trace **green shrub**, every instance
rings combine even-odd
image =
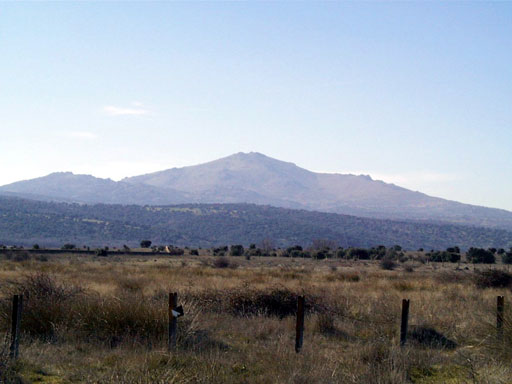
[[[216,256],[225,256],[228,251],[228,247],[227,246],[223,246],[221,247],[217,247],[213,248],[213,254]]]
[[[329,249],[322,249],[318,250],[314,250],[312,253],[312,258],[319,260],[320,260],[332,257],[331,256]]]
[[[512,251],[510,252],[508,252],[502,255],[502,262],[505,264],[512,264]]]
[[[446,251],[436,251],[431,253],[427,253],[428,260],[432,262],[453,262],[451,263],[459,262],[461,257],[459,253],[457,253]]]
[[[242,256],[244,253],[244,249],[243,245],[231,245],[230,250],[230,255],[233,256]]]
[[[370,259],[370,254],[368,250],[363,248],[349,248],[347,252],[347,258],[352,259],[358,260],[358,259],[362,260],[366,260]]]
[[[168,248],[168,254],[174,256],[180,256],[185,254],[184,249],[176,247],[172,247],[172,246]]]
[[[345,258],[345,250],[341,247],[336,250],[336,258]]]
[[[245,256],[251,258],[249,257],[256,256],[268,256],[268,254],[264,254],[266,253],[260,248],[253,247],[255,248],[250,248],[245,251]]]
[[[147,248],[151,247],[152,242],[149,240],[142,240],[140,243],[141,248]]]
[[[285,257],[300,257],[302,254],[303,249],[302,246],[298,245],[294,245],[296,246],[289,247],[284,250],[283,255]]]
[[[375,260],[379,260],[385,257],[387,250],[385,246],[381,245],[376,247],[371,248],[369,252],[370,254],[370,258]]]
[[[495,263],[495,258],[494,254],[490,251],[480,248],[475,248],[471,247],[468,251],[466,255],[468,261],[472,263],[482,263],[491,264]]]
[[[95,250],[95,255],[97,256],[104,257],[108,256],[108,252],[107,249],[103,248],[99,248]]]

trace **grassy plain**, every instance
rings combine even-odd
[[[66,383],[433,383],[512,383],[512,326],[505,320],[504,342],[496,339],[496,295],[505,295],[506,319],[512,319],[509,288],[479,289],[474,284],[474,266],[467,264],[422,263],[411,260],[391,270],[382,270],[378,262],[366,261],[294,259],[274,257],[228,257],[231,267],[215,268],[213,256],[122,256],[100,257],[66,254],[48,256],[48,260],[0,261],[0,325],[3,332],[9,329],[10,294],[23,291],[26,295],[19,360],[14,366],[1,368],[10,382]],[[167,320],[167,293],[176,290],[186,313],[178,323],[179,334],[177,351],[169,353],[166,348]],[[307,310],[303,351],[297,355],[294,350],[295,322],[293,312],[297,294],[306,295]],[[404,297],[411,300],[409,341],[403,349],[398,346],[401,301]]]

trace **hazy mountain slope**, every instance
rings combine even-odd
[[[70,172],[57,172],[44,177],[13,183],[0,188],[0,193],[17,194],[21,197],[26,197],[44,200],[56,200],[74,202],[94,203],[147,204],[159,204],[182,203],[188,201],[184,193],[169,189],[162,191],[149,185],[139,184],[132,184],[93,177],[89,175],[76,175]]]
[[[428,196],[422,193],[408,190],[395,185],[373,180],[369,176],[314,173],[287,162],[276,160],[258,153],[239,153],[231,156],[196,166],[171,169],[150,174],[124,179],[128,183],[149,185],[161,188],[170,188],[195,194],[197,202],[212,203],[243,202],[268,204],[291,208],[300,208],[370,217],[452,222],[456,223],[497,227],[512,229],[512,212],[496,209],[474,206]]]
[[[69,173],[55,173],[41,178],[19,182],[0,187],[0,193],[9,193],[24,197],[45,200],[95,203],[144,204],[159,205],[185,203],[243,203],[266,204],[280,207],[339,213],[375,218],[454,223],[501,228],[512,230],[512,212],[502,210],[469,205],[432,197],[361,175],[325,174],[308,171],[290,163],[273,159],[258,153],[240,153],[200,165],[172,169],[124,179],[120,182]]]
[[[136,245],[143,239],[150,239],[156,244],[170,244],[208,247],[216,245],[257,243],[268,238],[278,246],[286,246],[296,244],[309,245],[315,239],[329,239],[344,247],[353,246],[369,247],[382,244],[387,246],[399,244],[408,249],[426,248],[443,249],[454,244],[466,249],[470,246],[489,247],[512,247],[512,233],[503,230],[452,225],[443,225],[362,218],[344,215],[247,204],[193,204],[169,206],[130,206],[97,204],[93,205],[44,202],[0,196],[0,243],[30,245],[34,244],[59,246],[67,242],[92,246],[115,245]]]
[[[124,179],[125,182],[136,184],[145,184],[163,188],[171,188],[196,194],[197,198],[202,202],[257,202],[252,199],[258,197],[268,203],[288,204],[292,206],[302,205],[302,203],[319,197],[318,193],[313,187],[316,181],[316,175],[312,172],[300,168],[291,163],[276,160],[257,153],[241,153],[196,166],[171,169],[146,175],[138,176]]]

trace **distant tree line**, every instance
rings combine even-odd
[[[309,247],[305,248],[301,245],[296,245],[284,248],[274,247],[273,242],[267,239],[258,246],[253,242],[246,248],[241,244],[219,246],[204,250],[203,253],[215,256],[228,256],[239,257],[244,256],[248,259],[254,256],[269,257],[310,258],[319,260],[335,258],[349,260],[373,260],[405,262],[413,257],[422,262],[439,262],[456,263],[461,261],[462,255],[460,247],[456,246],[449,247],[443,251],[432,250],[425,252],[422,248],[415,252],[407,252],[399,245],[388,247],[381,245],[369,248],[357,247],[351,247],[345,248],[336,246],[335,242],[328,240],[314,240]],[[495,264],[498,256],[504,264],[512,264],[512,246],[508,252],[503,248],[483,248],[471,247],[465,254],[467,262],[475,264]],[[189,255],[198,256],[200,248],[179,247],[172,245],[153,245],[153,241],[145,239],[140,241],[141,248],[147,249],[150,254],[160,253],[172,256],[183,256],[187,250]],[[110,254],[128,253],[132,251],[126,244],[121,247],[110,250],[108,246],[94,249],[95,255],[104,257]],[[64,243],[60,249],[71,252],[81,250],[74,243]],[[0,244],[0,250],[20,250],[24,247],[13,246],[9,247]],[[45,250],[36,243],[32,247],[32,251]],[[82,250],[90,250],[89,246],[84,245]]]
[[[0,242],[20,243],[26,246],[34,244],[41,246],[68,243],[77,246],[86,242],[93,248],[106,244],[121,246],[127,244],[132,247],[150,248],[157,244],[175,244],[179,246],[192,245],[205,248],[217,247],[224,244],[243,244],[244,252],[253,242],[257,247],[265,255],[269,255],[276,246],[284,248],[299,244],[311,244],[310,248],[319,249],[327,247],[332,251],[340,247],[346,248],[357,247],[368,249],[382,243],[389,249],[394,244],[399,244],[408,249],[429,248],[444,249],[455,243],[465,250],[472,246],[486,249],[491,246],[498,246],[507,249],[512,246],[512,232],[498,229],[470,227],[456,225],[383,220],[317,212],[303,211],[246,204],[188,204],[176,206],[160,206],[150,210],[145,207],[101,204],[87,205],[33,201],[0,196]],[[147,240],[152,242],[141,244],[134,239]],[[265,246],[264,239],[275,239]],[[326,253],[320,252],[319,257]]]

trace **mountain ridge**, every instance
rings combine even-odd
[[[157,172],[125,178],[119,181],[69,173],[53,173],[45,177],[17,182],[0,187],[0,193],[47,196],[49,200],[91,203],[158,205],[189,203],[243,203],[266,204],[278,207],[345,214],[373,218],[453,223],[501,228],[512,230],[512,212],[502,209],[481,207],[430,196],[418,191],[413,191],[363,175],[313,172],[286,161],[277,160],[257,152],[239,153],[202,164],[178,168],[171,168]]]

